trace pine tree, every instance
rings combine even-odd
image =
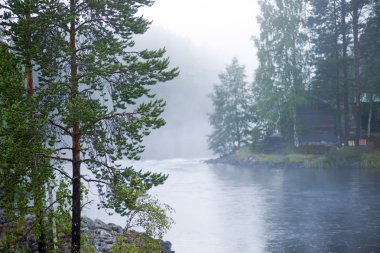
[[[348,126],[349,119],[348,94],[347,51],[346,32],[346,18],[345,9],[346,4],[344,0],[335,0],[333,1],[310,1],[312,9],[308,24],[314,36],[312,40],[315,70],[313,79],[311,83],[311,90],[312,96],[331,105],[335,110],[338,134],[342,143],[346,143],[348,138],[349,131]]]
[[[253,88],[257,107],[257,113],[268,134],[278,131],[282,128],[281,132],[293,142],[296,147],[298,144],[298,136],[296,112],[297,105],[301,103],[304,97],[305,85],[305,76],[307,64],[306,52],[304,50],[307,40],[307,38],[304,32],[305,26],[305,5],[304,1],[298,0],[293,1],[287,0],[276,1],[268,0],[263,0],[259,2],[261,9],[261,15],[257,18],[261,28],[259,38],[254,39],[258,52],[259,66],[256,72]]]
[[[371,137],[371,121],[372,117],[373,105],[374,100],[380,96],[380,89],[378,84],[380,83],[380,74],[378,70],[380,69],[380,51],[378,50],[380,46],[380,4],[378,3],[372,6],[371,14],[366,23],[366,25],[362,35],[360,38],[360,46],[362,67],[361,74],[363,82],[363,93],[366,94],[365,98],[369,102],[369,106],[367,126],[367,137]]]
[[[23,226],[24,221],[26,214],[34,214],[36,218],[34,219],[33,231],[38,239],[38,248],[39,252],[45,252],[47,245],[46,241],[45,212],[45,195],[46,191],[45,184],[52,175],[52,171],[47,160],[37,158],[41,154],[48,154],[48,151],[41,145],[44,139],[43,127],[45,123],[37,118],[32,117],[36,110],[37,105],[35,100],[27,94],[24,84],[24,76],[22,66],[15,56],[10,53],[7,46],[3,44],[0,47],[0,55],[2,60],[0,64],[0,86],[1,90],[0,95],[0,120],[1,124],[0,129],[0,165],[1,191],[3,195],[1,206],[4,207],[7,215],[8,221]],[[28,234],[24,234],[32,231],[26,230],[19,234],[9,231],[13,236],[14,241],[13,250],[16,249],[18,240]]]
[[[252,121],[253,121],[250,103],[251,103],[251,97],[245,79],[245,66],[239,64],[237,59],[233,58],[231,65],[227,65],[225,72],[219,75],[220,84],[214,86],[214,92],[210,96],[212,100],[214,110],[209,116],[210,123],[214,129],[208,140],[210,149],[211,149],[216,153],[222,155],[228,154],[238,149],[249,141],[252,127]]]
[[[165,50],[161,49],[153,51],[134,49],[133,35],[145,33],[151,23],[136,14],[140,7],[152,5],[154,1],[144,0],[123,2],[117,1],[29,1],[21,3],[10,0],[0,6],[6,10],[1,13],[2,34],[6,35],[7,42],[23,61],[28,78],[28,90],[36,102],[36,117],[47,124],[40,126],[39,130],[43,133],[44,148],[50,152],[37,152],[38,159],[53,163],[55,171],[72,180],[72,232],[71,236],[72,252],[80,252],[81,188],[81,181],[95,184],[98,188],[101,199],[101,207],[110,208],[122,214],[127,209],[134,208],[134,203],[153,186],[163,183],[167,176],[161,174],[137,171],[130,167],[121,167],[115,162],[121,159],[139,159],[139,154],[145,149],[141,143],[144,137],[152,130],[163,126],[165,122],[160,116],[166,103],[162,99],[156,99],[149,88],[155,84],[172,79],[179,74],[177,68],[169,69],[169,60],[164,58]],[[63,169],[59,164],[71,162],[72,168],[71,172]],[[90,171],[89,175],[82,173],[83,166]],[[33,70],[38,82],[34,88]],[[31,6],[33,11],[25,13]],[[27,38],[27,44],[22,38]]]
[[[154,95],[150,92],[150,86],[172,79],[179,74],[177,69],[168,69],[169,61],[163,57],[165,50],[150,51],[146,50],[141,51],[133,50],[134,43],[132,39],[135,34],[143,34],[151,23],[136,14],[140,7],[152,5],[153,1],[146,0],[122,2],[116,1],[73,1],[61,3],[61,13],[54,21],[60,32],[54,47],[46,49],[49,56],[54,60],[53,65],[41,70],[40,91],[38,95],[44,111],[47,115],[51,130],[49,136],[52,152],[49,158],[58,162],[71,162],[72,172],[59,171],[70,177],[73,183],[72,194],[72,252],[80,252],[81,188],[81,180],[96,184],[99,188],[103,207],[112,208],[121,213],[125,206],[121,206],[120,198],[128,199],[131,207],[139,194],[146,191],[153,186],[161,183],[166,179],[166,175],[136,172],[131,168],[122,168],[115,163],[122,158],[139,159],[139,155],[144,149],[141,143],[144,136],[148,135],[151,130],[163,126],[165,121],[160,117],[165,103],[159,99],[154,99]],[[82,173],[83,166],[90,170],[93,176]],[[146,102],[141,103],[143,97]]]
[[[29,119],[23,128],[25,132],[23,136],[29,140],[25,140],[29,149],[25,149],[26,155],[22,156],[25,160],[30,159],[25,165],[26,174],[22,175],[28,179],[33,187],[30,189],[31,195],[29,202],[32,202],[34,206],[32,210],[37,218],[35,219],[34,232],[38,237],[38,246],[39,252],[45,252],[47,249],[45,221],[46,193],[46,186],[52,174],[52,170],[49,166],[49,159],[41,158],[40,154],[49,152],[44,147],[45,137],[40,131],[46,123],[44,119],[38,113],[38,102],[35,96],[35,85],[36,81],[33,74],[33,69],[38,58],[38,54],[42,53],[41,46],[42,38],[50,36],[41,36],[48,30],[44,24],[49,13],[45,2],[31,0],[22,2],[11,0],[6,0],[1,5],[3,10],[0,15],[0,30],[4,40],[8,45],[7,47],[13,55],[24,72],[26,87],[21,86],[18,92],[19,98],[27,99],[23,103],[28,105],[28,107],[19,107],[17,112],[21,115],[28,115]],[[9,137],[13,134],[12,130],[18,131],[16,128],[8,131]],[[36,149],[37,145],[40,148]]]

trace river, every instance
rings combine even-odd
[[[176,223],[164,239],[171,241],[176,253],[233,253],[292,252],[380,252],[380,170],[365,170],[348,168],[330,169],[241,168],[224,165],[212,165],[203,163],[201,159],[184,160],[179,159],[157,161],[145,161],[134,163],[135,167],[170,174],[165,184],[154,189],[151,193],[174,208],[176,212],[172,216]],[[86,213],[110,222],[122,224],[121,218],[116,216],[106,217],[103,212],[92,209]]]

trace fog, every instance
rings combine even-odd
[[[207,136],[211,131],[208,121],[207,113],[211,112],[211,102],[207,95],[211,93],[213,85],[218,82],[218,74],[223,72],[226,65],[230,63],[233,57],[237,57],[241,63],[246,65],[247,81],[251,81],[257,63],[255,49],[251,37],[259,32],[259,27],[256,21],[258,10],[257,1],[245,0],[228,1],[224,0],[157,0],[152,7],[142,8],[139,13],[152,22],[151,28],[144,34],[136,38],[136,45],[138,49],[156,49],[165,47],[172,66],[180,68],[180,76],[169,82],[156,86],[154,90],[158,97],[168,102],[163,116],[167,123],[164,127],[154,131],[144,141],[147,150],[143,153],[143,159],[194,158],[211,156],[212,154],[207,147]]]
[[[160,84],[153,88],[153,92],[157,94],[157,98],[163,98],[167,103],[163,117],[167,122],[165,126],[159,129],[152,131],[151,135],[146,138],[144,142],[146,149],[143,155],[143,159],[155,159],[205,157],[212,155],[207,147],[207,134],[211,132],[208,120],[207,113],[211,111],[211,102],[207,95],[211,93],[213,84],[218,83],[218,74],[224,69],[223,57],[219,52],[205,49],[193,44],[190,40],[170,32],[158,26],[153,26],[148,32],[136,40],[136,44],[139,48],[156,49],[165,47],[172,67],[179,67],[180,71],[180,75],[172,81],[166,83]]]
[[[208,157],[213,156],[207,145],[207,136],[211,131],[207,114],[211,112],[212,108],[211,102],[208,96],[212,91],[213,85],[219,82],[218,75],[224,71],[226,65],[230,63],[233,57],[242,55],[234,51],[234,47],[233,43],[223,51],[220,46],[211,47],[201,43],[196,43],[192,38],[176,33],[157,25],[153,25],[146,33],[136,38],[136,47],[140,49],[151,49],[166,48],[172,67],[179,67],[180,75],[172,81],[157,85],[153,90],[157,97],[165,100],[167,105],[163,116],[167,123],[164,127],[154,131],[144,141],[146,149],[142,156],[145,159],[191,158]],[[241,61],[246,66],[247,82],[252,80],[256,59],[253,43],[249,35],[241,40],[245,48],[249,47]]]

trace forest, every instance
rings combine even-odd
[[[253,144],[261,142],[268,136],[280,135],[289,143],[296,147],[300,145],[302,136],[314,125],[320,125],[308,139],[321,142],[317,135],[325,134],[325,141],[328,134],[336,145],[358,145],[361,139],[375,143],[378,135],[378,114],[380,89],[380,5],[379,1],[343,0],[310,0],[280,1],[260,0],[260,13],[257,19],[260,26],[260,34],[253,39],[256,48],[259,65],[254,74],[254,80],[249,83],[246,79],[246,70],[235,58],[219,77],[220,81],[215,87],[211,96],[214,110],[209,117],[210,122],[214,129],[213,133],[209,136],[209,147],[217,154],[224,155],[234,152],[244,144]]]
[[[21,1],[7,0],[0,2],[0,163],[0,206],[2,221],[0,232],[0,252],[63,252],[65,247],[72,252],[96,252],[83,234],[82,209],[87,205],[86,198],[90,185],[96,188],[100,199],[98,207],[125,217],[127,230],[133,226],[143,227],[148,235],[154,238],[161,238],[164,231],[170,227],[171,219],[165,215],[169,208],[148,194],[148,190],[164,182],[168,175],[135,170],[129,166],[121,166],[117,161],[123,159],[138,160],[144,149],[142,141],[151,131],[164,125],[166,121],[160,116],[166,103],[161,99],[157,99],[150,89],[155,85],[172,79],[179,75],[179,68],[170,68],[164,49],[152,50],[135,50],[133,36],[145,33],[151,23],[136,12],[141,8],[151,6],[154,1],[144,0],[123,2],[117,1],[47,1],[33,0]],[[116,252],[136,252],[137,246],[121,241],[120,246],[112,248]],[[31,236],[36,243],[35,247],[28,246]]]
[[[154,0],[119,1],[115,0],[0,0],[0,252],[97,252],[85,233],[83,210],[87,205],[90,188],[95,189],[100,201],[96,207],[121,216],[126,220],[125,232],[129,237],[121,237],[108,252],[163,252],[160,240],[174,222],[170,216],[172,208],[150,195],[150,190],[165,183],[168,178],[167,174],[136,169],[119,161],[138,161],[145,149],[143,139],[166,124],[163,115],[166,101],[156,96],[156,88],[180,75],[180,69],[171,65],[165,49],[139,49],[134,37],[145,34],[152,22],[139,13],[140,9],[154,5]],[[210,96],[214,110],[208,116],[214,130],[209,136],[209,148],[220,156],[230,154],[245,146],[263,143],[267,137],[280,136],[294,147],[307,143],[332,141],[337,146],[359,145],[362,141],[377,143],[380,137],[380,2],[375,0],[259,0],[260,13],[257,18],[261,33],[252,38],[252,45],[257,51],[258,67],[254,72],[254,80],[247,81],[245,68],[235,57],[220,76]],[[144,234],[131,231],[137,227],[144,229]]]

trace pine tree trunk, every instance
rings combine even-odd
[[[79,128],[79,124],[75,124],[73,131],[72,146],[73,152],[72,150],[73,160],[72,164],[73,168],[73,177],[72,200],[72,230],[71,239],[72,249],[72,253],[80,253],[81,227],[81,206],[80,199],[81,195],[80,184],[80,178],[81,174],[80,169],[80,149]]]
[[[53,246],[54,252],[57,252],[57,231],[56,220],[53,214],[51,217],[52,217],[50,223],[52,231],[52,236]],[[48,187],[48,199],[49,205],[51,208],[50,213],[52,214],[54,213],[53,198],[53,188],[51,184],[49,182]]]
[[[297,128],[297,107],[295,103],[294,108],[294,113],[293,118],[294,116],[293,123],[293,133],[294,145],[295,147],[299,147],[299,138]]]
[[[80,179],[81,175],[80,166],[80,126],[78,121],[73,124],[72,139],[72,167],[73,171],[72,202],[72,215],[71,248],[71,253],[80,253],[81,229],[81,199]],[[79,89],[77,75],[77,66],[76,43],[76,25],[75,21],[76,1],[74,0],[70,0],[70,11],[72,14],[72,19],[70,23],[70,43],[71,55],[70,62],[71,68],[70,72],[71,78],[71,99],[74,104],[75,100],[78,96]],[[73,116],[76,120],[76,111],[72,111]]]
[[[361,136],[361,105],[360,101],[361,97],[361,88],[359,68],[360,68],[360,53],[358,32],[359,32],[358,27],[359,19],[359,15],[358,11],[359,7],[357,1],[353,1],[353,24],[354,46],[354,65],[355,87],[355,120],[356,124],[355,139],[356,145],[359,145],[359,140]]]
[[[373,94],[371,94],[370,97],[370,105],[368,117],[367,133],[367,137],[369,138],[371,134],[371,122],[372,118],[373,104]]]
[[[336,5],[336,1],[334,0],[333,4],[334,10],[334,30],[335,36],[334,40],[335,46],[336,76],[334,82],[335,80],[336,86],[336,97],[337,119],[337,133],[339,137],[339,142],[341,145],[344,141],[342,123],[342,118],[341,93],[341,89],[340,85],[341,83],[340,76],[339,55],[339,47],[338,42],[339,38],[338,25],[338,18]]]
[[[347,57],[347,50],[348,50],[346,30],[346,2],[345,0],[341,0],[341,25],[342,41],[343,69],[343,87],[344,119],[344,142],[347,146],[348,145],[348,141],[350,137],[350,129],[349,120],[350,122],[349,113],[349,93],[348,78]]]
[[[25,72],[26,70],[26,85],[27,85],[26,89],[29,97],[34,97],[35,93],[33,74],[33,65],[31,53],[31,29],[30,25],[31,19],[31,14],[29,9],[27,9],[25,15],[26,26],[27,25],[25,33],[25,45],[27,54],[25,55],[26,61]],[[44,217],[45,215],[41,206],[41,209],[36,212],[36,217],[39,217],[39,221],[35,221],[39,223],[39,235],[37,239],[37,247],[39,253],[47,253],[47,247],[45,230]],[[41,196],[33,190],[33,197],[35,205],[40,201]],[[37,168],[35,163],[31,165],[31,170],[37,171]],[[32,120],[35,116],[33,113],[30,116]],[[34,181],[38,178],[32,178],[32,181]],[[36,177],[36,173],[33,173],[34,177]],[[36,187],[38,186],[33,186]]]

